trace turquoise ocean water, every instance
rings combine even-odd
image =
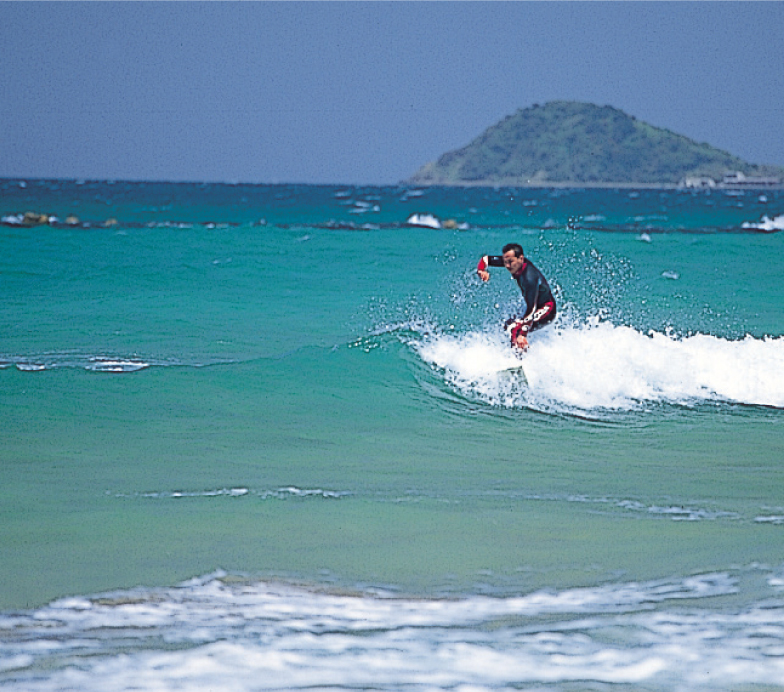
[[[2,180],[0,184],[0,435],[0,686],[22,690],[356,690],[784,690],[784,232],[784,193],[780,190],[605,190],[216,185]],[[475,275],[476,261],[517,240],[548,277],[560,305],[556,323],[533,335],[531,350],[519,360],[508,347],[500,325],[519,305],[519,292],[502,269],[485,286]],[[53,215],[50,226],[24,227],[20,216],[29,210]]]

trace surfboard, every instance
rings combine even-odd
[[[500,370],[499,373],[502,376],[511,378],[518,380],[527,385],[528,383],[527,377],[523,366],[522,364],[513,366]]]

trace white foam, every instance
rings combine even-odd
[[[631,410],[645,403],[670,403],[686,405],[709,401],[784,407],[784,337],[731,340],[700,333],[682,338],[658,332],[643,333],[630,327],[616,326],[607,321],[574,327],[552,327],[532,335],[530,350],[519,359],[499,333],[472,333],[429,337],[415,346],[424,360],[444,372],[447,381],[462,392],[493,404],[510,407],[539,406],[584,410],[599,409]],[[528,385],[513,391],[502,370],[522,364]]]
[[[153,491],[127,494],[122,492],[112,493],[107,490],[107,494],[120,498],[136,498],[164,500],[169,499],[177,499],[212,498],[225,497],[234,498],[250,496],[258,497],[263,500],[272,499],[284,500],[293,498],[304,499],[339,499],[352,494],[347,491],[334,491],[317,488],[313,489],[304,489],[291,486],[270,490],[254,490],[244,487],[237,487],[201,490],[177,490]]]
[[[620,584],[555,592],[545,591],[507,598],[419,599],[393,598],[370,594],[342,595],[281,584],[241,582],[216,574],[169,589],[139,589],[88,598],[65,598],[41,609],[0,618],[0,683],[31,692],[55,690],[187,690],[404,689],[503,689],[577,682],[582,685],[636,684],[655,691],[729,690],[744,686],[780,684],[784,670],[784,609],[769,601],[729,611],[710,607],[711,599],[738,592],[736,580],[727,574],[699,575],[678,580]],[[771,591],[775,593],[779,572],[770,572]]]
[[[784,231],[784,215],[777,216],[772,219],[765,214],[760,222],[756,222],[752,223],[748,222],[742,224],[743,229],[754,229],[769,232]]]
[[[441,223],[438,218],[431,214],[413,214],[406,221],[407,224],[413,226],[437,229],[441,229]]]
[[[33,372],[65,368],[79,368],[93,372],[116,373],[132,373],[152,367],[183,366],[188,364],[177,360],[153,359],[144,359],[133,356],[93,355],[67,351],[28,355],[4,354],[0,357],[0,367],[8,367],[12,365],[21,371]],[[203,365],[207,363],[192,363],[193,366]]]
[[[16,215],[10,215],[4,216],[0,219],[0,223],[11,226],[24,226],[24,214],[18,214]]]
[[[771,515],[767,516],[759,516],[754,519],[755,522],[760,523],[764,523],[776,525],[784,525],[784,516],[778,515]]]
[[[47,369],[46,365],[38,363],[23,362],[19,362],[15,364],[17,369],[21,371],[28,372],[37,372],[42,371]]]
[[[136,359],[121,359],[98,356],[90,358],[90,363],[84,368],[97,372],[112,372],[116,373],[129,372],[133,372],[150,367],[150,363]]]

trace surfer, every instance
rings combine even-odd
[[[490,278],[488,267],[506,267],[521,290],[525,305],[523,318],[513,317],[505,322],[504,328],[510,335],[512,346],[525,350],[528,348],[528,333],[544,326],[553,320],[556,314],[556,304],[550,288],[543,274],[524,255],[523,249],[519,244],[509,243],[502,248],[502,256],[483,256],[478,263],[477,272],[482,281],[487,282]]]

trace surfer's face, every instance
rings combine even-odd
[[[514,275],[521,270],[525,262],[524,256],[517,257],[512,249],[503,254],[504,265],[510,273]]]

